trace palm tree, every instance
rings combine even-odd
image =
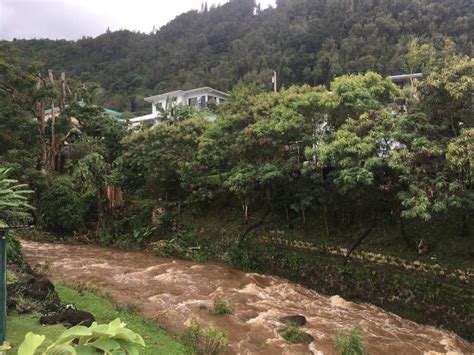
[[[158,105],[157,110],[159,113],[158,122],[164,123],[169,125],[177,122],[182,121],[190,117],[195,113],[195,109],[192,107],[178,104],[174,101],[168,97],[166,100],[164,107]]]
[[[28,222],[31,217],[29,210],[34,209],[28,202],[28,195],[33,192],[27,189],[27,184],[19,184],[17,180],[7,178],[10,169],[0,168],[0,225],[5,224],[15,225]]]

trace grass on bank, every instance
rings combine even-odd
[[[95,316],[98,323],[107,323],[118,317],[128,325],[126,326],[141,335],[145,339],[146,347],[140,354],[149,355],[157,355],[190,354],[192,351],[172,337],[166,334],[165,331],[151,321],[146,320],[138,316],[125,311],[118,311],[109,300],[99,297],[88,291],[84,291],[82,295],[76,290],[61,284],[56,283],[55,287],[63,304],[73,303],[78,309],[91,312]],[[12,346],[12,354],[16,353],[27,332],[31,331],[37,334],[45,335],[47,339],[55,339],[67,329],[63,325],[43,326],[39,323],[39,314],[27,314],[25,315],[9,315],[7,318],[7,339]]]

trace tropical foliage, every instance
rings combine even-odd
[[[140,335],[127,328],[125,323],[121,322],[119,317],[108,324],[97,324],[95,321],[90,327],[76,326],[68,329],[51,344],[41,354],[45,355],[60,354],[68,355],[85,354],[121,354],[138,355],[140,351],[145,345],[144,341]],[[38,354],[37,349],[42,345],[45,340],[45,336],[41,335],[37,335],[30,332],[26,334],[25,339],[18,349],[18,355],[31,355]]]
[[[12,224],[21,224],[27,222],[30,218],[30,210],[34,208],[28,203],[28,195],[32,192],[26,184],[20,184],[17,180],[8,178],[9,169],[0,168],[0,226],[5,223]]]
[[[135,112],[147,110],[143,97],[178,89],[189,89],[206,85],[228,91],[237,84],[259,82],[269,88],[273,69],[278,72],[278,81],[282,87],[306,83],[310,85],[327,84],[337,76],[344,74],[374,71],[385,76],[426,70],[431,64],[432,47],[441,48],[447,39],[455,43],[456,50],[471,56],[474,50],[473,3],[469,0],[382,0],[378,1],[366,0],[278,0],[276,8],[262,10],[255,0],[233,0],[218,6],[203,7],[200,12],[194,10],[180,15],[166,25],[148,34],[124,30],[113,32],[109,31],[96,38],[83,38],[77,41],[51,40],[17,40],[12,43],[21,51],[24,62],[38,61],[45,62],[47,67],[58,72],[64,70],[70,75],[89,83],[75,92],[87,101],[93,99],[107,107]],[[418,37],[421,48],[415,55],[409,53],[409,44],[413,37]]]

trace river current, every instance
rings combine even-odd
[[[118,303],[139,306],[141,316],[155,321],[170,331],[179,334],[185,330],[188,319],[195,318],[203,324],[216,326],[228,332],[230,343],[229,354],[336,354],[334,339],[336,334],[348,332],[356,326],[362,331],[369,354],[409,355],[414,354],[474,354],[474,345],[450,332],[409,321],[373,305],[349,302],[338,296],[325,296],[301,286],[277,277],[243,272],[224,264],[216,263],[201,264],[187,261],[161,258],[142,252],[130,252],[87,245],[65,245],[22,241],[23,248],[27,261],[32,265],[47,264],[52,279],[69,284],[86,284],[109,292]],[[278,335],[278,329],[282,327],[279,318],[290,315],[304,315],[308,321],[301,329],[313,336],[315,340],[309,345],[289,344]],[[229,302],[234,314],[227,316],[211,316],[208,311],[217,297]]]

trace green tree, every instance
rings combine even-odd
[[[83,195],[82,199],[85,200],[85,204],[89,207],[87,213],[91,214],[91,210],[95,212],[96,227],[98,228],[103,227],[105,223],[106,205],[106,195],[107,177],[111,167],[106,162],[103,156],[98,153],[92,153],[79,160],[73,174],[75,183]]]

